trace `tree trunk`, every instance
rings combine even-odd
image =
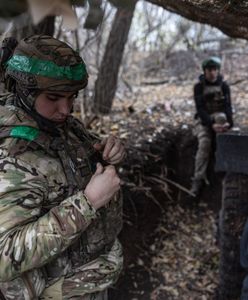
[[[97,79],[95,85],[94,105],[93,109],[94,113],[109,114],[111,109],[117,86],[119,69],[123,55],[124,50],[132,20],[135,7],[137,1],[134,1],[133,5],[127,8],[123,8],[119,7],[117,10],[110,34],[108,40],[101,64]]]

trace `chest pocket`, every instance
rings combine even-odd
[[[222,91],[222,87],[220,85],[218,86],[213,86],[205,85],[203,93],[204,98],[206,105],[207,112],[210,114],[217,112],[223,112],[224,110],[224,96]]]
[[[82,145],[82,142],[78,141],[74,141],[73,144],[69,144],[69,151],[71,159],[73,162],[73,167],[72,165],[73,172],[79,179],[78,178],[79,184],[79,189],[84,190],[87,185],[89,182],[94,172],[93,171],[92,165],[91,158],[94,152],[94,148],[90,145]]]

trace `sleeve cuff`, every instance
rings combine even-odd
[[[82,191],[79,191],[79,192],[72,196],[68,199],[71,204],[80,212],[85,219],[86,222],[89,223],[94,219],[96,218],[96,210],[90,203],[87,198]]]

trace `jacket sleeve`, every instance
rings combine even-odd
[[[210,127],[211,126],[213,122],[209,114],[207,113],[204,101],[203,94],[203,88],[201,84],[199,83],[194,86],[194,98],[196,107],[197,115],[201,120],[202,125]]]
[[[18,276],[22,273],[33,268],[38,268],[47,263],[54,257],[62,252],[76,240],[96,216],[95,209],[88,203],[82,191],[64,200],[57,206],[50,209],[46,214],[42,215],[42,204],[48,195],[48,183],[46,177],[28,164],[15,158],[8,157],[0,160],[0,267],[0,281],[8,281]]]
[[[231,94],[229,85],[225,82],[223,82],[223,84],[222,88],[225,101],[225,111],[227,118],[227,120],[231,127],[233,126],[232,109],[231,98]]]

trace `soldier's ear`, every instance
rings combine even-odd
[[[6,77],[8,78],[3,78],[4,83],[5,87],[5,88],[8,92],[15,93],[16,91],[16,81],[12,78],[9,76]]]

